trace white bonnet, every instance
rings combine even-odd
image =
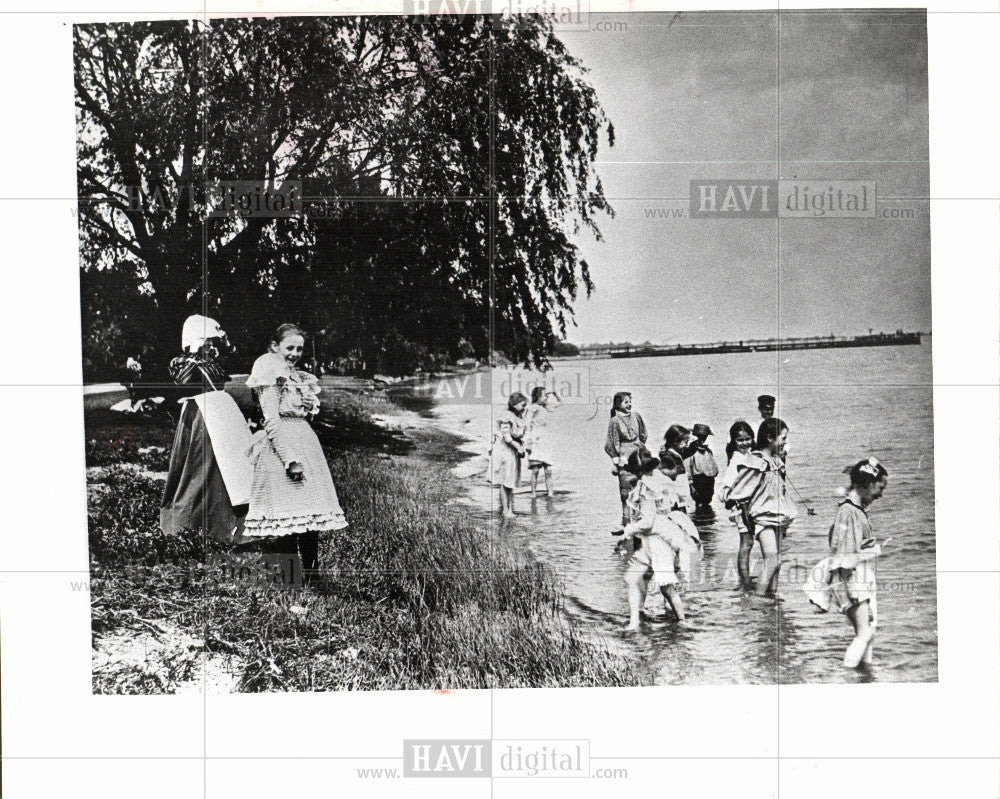
[[[216,338],[225,338],[226,334],[217,321],[208,317],[200,315],[192,315],[185,320],[182,330],[182,347],[185,352],[194,353],[209,339]]]

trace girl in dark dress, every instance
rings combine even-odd
[[[186,319],[182,335],[184,354],[170,361],[169,371],[175,384],[192,386],[192,396],[184,398],[170,456],[168,474],[160,509],[160,526],[166,534],[177,534],[183,531],[197,531],[220,544],[231,544],[240,536],[248,506],[251,471],[248,452],[251,441],[249,430],[234,401],[222,391],[227,376],[220,363],[223,352],[229,350],[226,335],[215,320],[197,315]],[[204,409],[211,406],[212,433],[206,423]]]

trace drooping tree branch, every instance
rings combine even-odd
[[[260,329],[291,318],[319,332],[333,355],[355,350],[370,368],[401,371],[436,353],[487,356],[496,349],[520,361],[543,362],[572,319],[572,302],[593,283],[572,237],[574,229],[600,235],[596,219],[610,210],[593,167],[601,138],[614,136],[580,64],[570,57],[544,18],[523,17],[509,23],[482,17],[455,19],[339,18],[218,19],[209,26],[193,21],[78,26],[75,30],[79,187],[92,201],[81,205],[81,228],[90,237],[82,250],[84,271],[107,265],[101,242],[129,253],[137,280],[119,285],[145,286],[138,303],[151,314],[146,348],[173,348],[182,315],[208,302],[245,353],[259,346]],[[293,219],[207,217],[206,180],[269,181],[302,180],[306,195],[328,198],[329,209]],[[492,269],[496,288],[493,339],[486,310]],[[499,213],[492,239],[486,217],[491,206]],[[132,230],[114,223],[109,213],[123,214]]]

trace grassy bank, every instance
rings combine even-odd
[[[324,539],[320,561],[330,574],[318,587],[294,591],[208,573],[199,539],[166,537],[156,527],[162,482],[154,471],[165,466],[165,457],[156,447],[169,449],[173,431],[165,422],[134,423],[128,436],[114,420],[88,414],[88,460],[95,482],[90,498],[91,587],[95,657],[95,693],[171,692],[207,677],[198,664],[225,663],[231,690],[247,691],[613,685],[637,684],[638,678],[624,659],[581,638],[563,612],[561,592],[552,574],[521,556],[451,503],[454,479],[449,472],[450,441],[444,434],[426,430],[406,437],[386,432],[372,421],[370,412],[387,413],[385,399],[339,396],[317,426],[351,527]],[[142,637],[142,663],[106,653]]]

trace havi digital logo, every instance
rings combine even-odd
[[[406,739],[404,743],[404,777],[428,777],[432,778],[455,777],[487,777],[491,776],[492,758],[490,740],[470,739],[457,740],[453,739]]]
[[[468,15],[491,13],[491,0],[404,0],[403,7],[403,15],[428,15],[459,18]]]
[[[690,218],[768,218],[777,216],[777,180],[754,181],[740,180],[692,180],[690,184]]]

